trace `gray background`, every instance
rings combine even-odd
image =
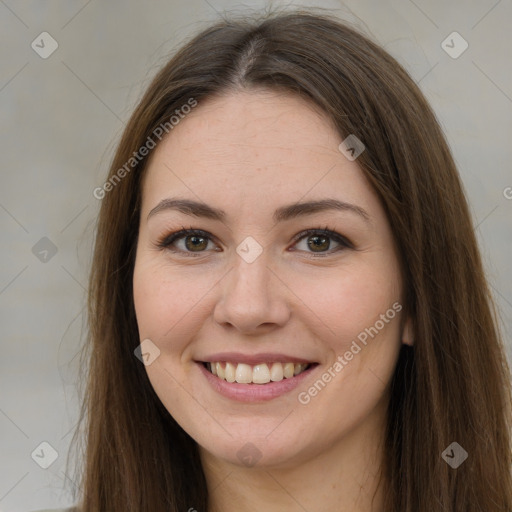
[[[133,108],[152,76],[183,39],[227,11],[241,13],[271,4],[255,1],[241,3],[216,0],[162,1],[28,1],[0,0],[0,88],[1,162],[0,221],[3,248],[0,270],[1,357],[0,372],[0,512],[14,512],[70,504],[72,483],[65,475],[65,460],[77,416],[77,355],[84,319],[85,289],[92,245],[92,227],[100,204],[91,192],[103,182],[116,143]],[[512,320],[512,289],[511,256],[512,198],[511,152],[512,86],[510,60],[512,8],[511,1],[408,1],[347,0],[310,3],[286,2],[288,6],[305,5],[328,8],[342,18],[350,20],[386,48],[414,77],[435,109],[452,148],[470,200],[476,230],[492,287],[498,304],[509,357]],[[30,46],[45,30],[58,42],[58,49],[44,60]],[[440,45],[455,30],[470,44],[467,50],[454,59]],[[45,440],[60,454],[48,469],[42,469],[34,460],[48,460],[49,449],[39,447],[33,460],[31,454]],[[456,40],[452,45],[452,52],[462,47]]]

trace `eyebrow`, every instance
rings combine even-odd
[[[273,215],[274,222],[280,222],[329,210],[335,210],[355,213],[369,223],[369,215],[364,209],[356,205],[335,199],[329,198],[325,199],[291,204],[276,209]],[[204,203],[193,200],[174,198],[167,198],[160,201],[149,213],[147,219],[163,211],[170,210],[176,210],[190,216],[201,217],[224,222],[227,216],[224,210],[212,207]]]

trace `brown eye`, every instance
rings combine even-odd
[[[311,229],[300,233],[296,238],[295,246],[300,250],[310,254],[315,253],[319,256],[327,256],[333,253],[341,251],[341,250],[354,247],[348,239],[337,232],[327,229]],[[334,241],[335,246],[333,249],[331,246]],[[303,247],[300,247],[300,244],[305,242]]]
[[[185,247],[189,250],[195,252],[199,252],[207,248],[208,243],[208,239],[206,237],[195,235],[189,235],[184,237],[185,241]]]
[[[199,255],[202,253],[207,252],[208,245],[210,242],[213,244],[211,236],[207,233],[200,230],[192,229],[183,229],[179,231],[172,233],[161,240],[158,244],[158,246],[176,253],[180,253],[186,255]]]
[[[298,248],[304,252],[321,256],[327,256],[331,254],[353,246],[350,241],[337,232],[327,229],[311,229],[302,232],[295,237],[296,241],[294,247],[298,246],[303,240],[306,241],[305,248]],[[175,253],[186,255],[199,255],[208,251],[208,243],[214,244],[213,237],[206,232],[195,229],[183,229],[167,236],[158,243],[158,247],[167,249]],[[333,240],[337,246],[331,248]]]
[[[330,242],[329,237],[322,235],[314,235],[309,237],[308,238],[308,245],[314,252],[328,250],[330,246]]]

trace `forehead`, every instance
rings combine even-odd
[[[348,160],[338,149],[342,139],[327,115],[310,102],[290,94],[264,90],[238,92],[200,102],[194,110],[180,121],[154,151],[146,170],[143,192],[143,201],[145,211],[171,193],[216,202],[218,206],[250,204],[252,208],[283,202],[337,195],[340,200],[358,201],[368,207],[375,197],[356,162]]]
[[[278,154],[292,160],[297,150],[300,154],[314,149],[336,153],[336,141],[339,137],[327,116],[313,104],[293,95],[265,90],[259,90],[251,92],[242,91],[204,100],[175,127],[163,143],[158,146],[157,153],[170,149],[189,152],[189,157],[209,155],[213,157],[220,154],[243,160],[247,155],[256,156],[262,161],[272,161]],[[212,165],[221,163],[216,158]],[[295,151],[291,154],[286,152],[291,149]]]

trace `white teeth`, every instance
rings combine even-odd
[[[236,381],[236,377],[235,366],[227,361],[225,368],[225,380],[231,383]]]
[[[237,365],[236,372],[236,379],[235,377],[236,382],[241,383],[250,383],[252,380],[252,370],[250,365],[240,363]]]
[[[291,378],[303,372],[309,365],[297,363],[282,363],[278,362],[269,364],[263,363],[252,366],[244,363],[235,364],[228,362],[224,363],[220,362],[207,363],[207,368],[210,372],[218,377],[231,383],[235,382],[246,384],[252,383],[257,384],[266,384],[270,382],[277,382],[283,380],[283,378]]]
[[[262,364],[254,366],[252,370],[252,382],[258,384],[264,384],[270,382],[271,378],[270,377],[270,372],[267,364]]]
[[[294,376],[294,364],[292,363],[286,363],[283,367],[284,378],[290,378]]]
[[[280,363],[274,363],[272,366],[270,373],[270,379],[273,381],[280,381],[282,380],[284,376],[283,371],[283,365]]]
[[[218,363],[212,363],[216,368],[216,373],[218,377],[224,380],[225,380],[225,371],[220,362],[216,362]]]

